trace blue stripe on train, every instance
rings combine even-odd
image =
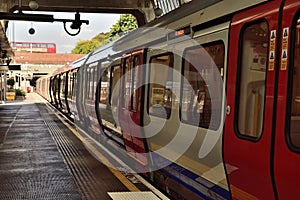
[[[224,200],[231,199],[229,191],[225,190],[225,189],[194,173],[174,163],[172,163],[167,166],[159,170],[166,174],[171,178],[175,180],[184,186],[197,194],[203,198],[210,200],[221,199],[219,200]],[[154,160],[158,160],[161,162],[163,160],[164,163],[168,163],[169,161],[156,154],[152,152],[152,157],[153,155]]]

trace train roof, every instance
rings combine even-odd
[[[108,44],[97,49],[78,60],[67,66],[62,67],[54,72],[54,75],[83,66],[83,65],[101,61],[103,62],[107,61],[111,62],[123,55],[122,53],[145,47],[155,41],[161,40],[168,41],[168,35],[184,25],[192,29],[194,27],[225,16],[231,15],[238,11],[269,1],[267,0],[245,0],[241,1],[231,0],[201,0],[201,2],[197,1],[192,1],[181,6],[180,8],[176,9],[141,28],[135,30],[113,41]]]
[[[191,24],[193,26],[225,16],[245,9],[271,0],[245,0],[241,1],[233,0],[202,0],[200,1],[192,1],[188,3],[184,4],[180,7],[153,21],[145,26],[163,27],[167,26],[168,28],[172,29],[173,25],[177,23],[184,24]],[[185,17],[190,16],[187,18]]]
[[[85,62],[88,56],[89,55],[86,55],[81,58],[71,63],[72,64],[67,64],[57,69],[53,72],[51,76],[54,76],[62,73],[67,71],[75,69],[83,65]]]
[[[230,20],[230,16],[237,12],[268,1],[269,0],[245,0],[241,1],[231,0],[202,0],[200,1],[192,1],[188,3],[182,5],[180,8],[176,9],[165,15],[136,30],[117,41],[114,45],[115,51],[134,48],[139,45],[141,46],[149,44],[153,41],[167,38],[168,34],[177,30],[184,26],[192,29],[198,26],[217,19],[221,19],[225,22]]]
[[[122,38],[122,37],[108,44],[97,49],[92,52],[73,62],[64,66],[59,68],[52,73],[52,76],[54,76],[65,72],[71,70],[78,68],[86,64],[89,64],[97,61],[97,62],[102,59],[103,60],[107,60],[108,55],[112,55],[112,57],[116,57],[116,55],[121,55],[121,52],[115,52],[112,47],[116,42]]]
[[[113,60],[121,55],[123,51],[113,48],[118,42],[119,41],[124,37],[124,35],[122,36],[116,40],[109,43],[95,50],[88,55],[88,60],[87,58],[86,64],[89,64],[100,60],[104,61],[109,60],[109,61]]]
[[[150,23],[145,26],[131,32],[108,44],[104,46],[99,48],[90,54],[87,58],[86,64],[89,64],[98,61],[102,59],[104,60],[110,57],[116,58],[121,55],[122,52],[127,52],[137,48],[143,47],[149,44],[154,41],[166,38],[169,33],[179,28],[183,25],[193,27],[198,25],[227,15],[232,14],[243,9],[268,1],[269,0],[245,0],[241,1],[231,0],[201,0],[201,2],[197,1],[192,1],[189,3],[185,4],[179,8],[174,10],[160,18]]]

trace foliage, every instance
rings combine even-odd
[[[26,96],[26,92],[20,89],[17,89],[15,90],[16,96]]]
[[[109,37],[113,37],[120,34],[121,33],[138,28],[137,20],[136,19],[133,15],[129,14],[123,14],[117,22],[117,23],[113,25],[108,34]]]
[[[108,43],[109,41],[107,34],[103,33],[101,33],[97,35],[91,40],[83,40],[78,42],[76,46],[72,51],[73,54],[87,54],[91,52],[97,48],[104,45]]]
[[[113,25],[108,33],[100,33],[90,40],[83,40],[78,42],[73,50],[72,49],[72,54],[87,54],[100,47],[108,43],[113,40],[117,39],[122,32],[125,32],[134,29],[138,28],[137,22],[134,16],[130,14],[123,14],[117,22]]]
[[[7,81],[7,85],[11,86],[10,87],[10,88],[14,88],[13,87],[15,83],[15,80],[13,78],[9,78]]]
[[[101,42],[100,43],[108,39],[108,35],[105,33],[100,33],[93,38],[91,39],[94,40]]]
[[[79,41],[76,46],[72,51],[72,54],[87,54],[91,52],[95,49],[100,45],[98,41],[92,40],[81,40],[83,41]]]

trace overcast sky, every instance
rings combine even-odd
[[[37,22],[11,21],[9,22],[9,26],[7,32],[7,36],[9,41],[13,41],[21,42],[25,41],[40,42],[52,42],[56,43],[57,47],[57,53],[70,53],[73,48],[74,48],[78,41],[83,40],[89,40],[99,33],[104,32],[108,32],[113,24],[116,23],[120,16],[119,14],[94,14],[80,13],[81,20],[89,20],[89,25],[83,24],[81,28],[81,32],[76,36],[69,36],[65,31],[62,22],[47,23]],[[76,13],[50,13],[53,14],[55,19],[74,19]],[[31,35],[27,32],[31,27],[35,29],[35,34]],[[70,24],[71,23],[67,23],[68,30],[72,33],[77,32],[69,28]]]

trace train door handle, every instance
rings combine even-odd
[[[226,107],[226,115],[230,115],[231,109],[231,108],[228,104]]]

